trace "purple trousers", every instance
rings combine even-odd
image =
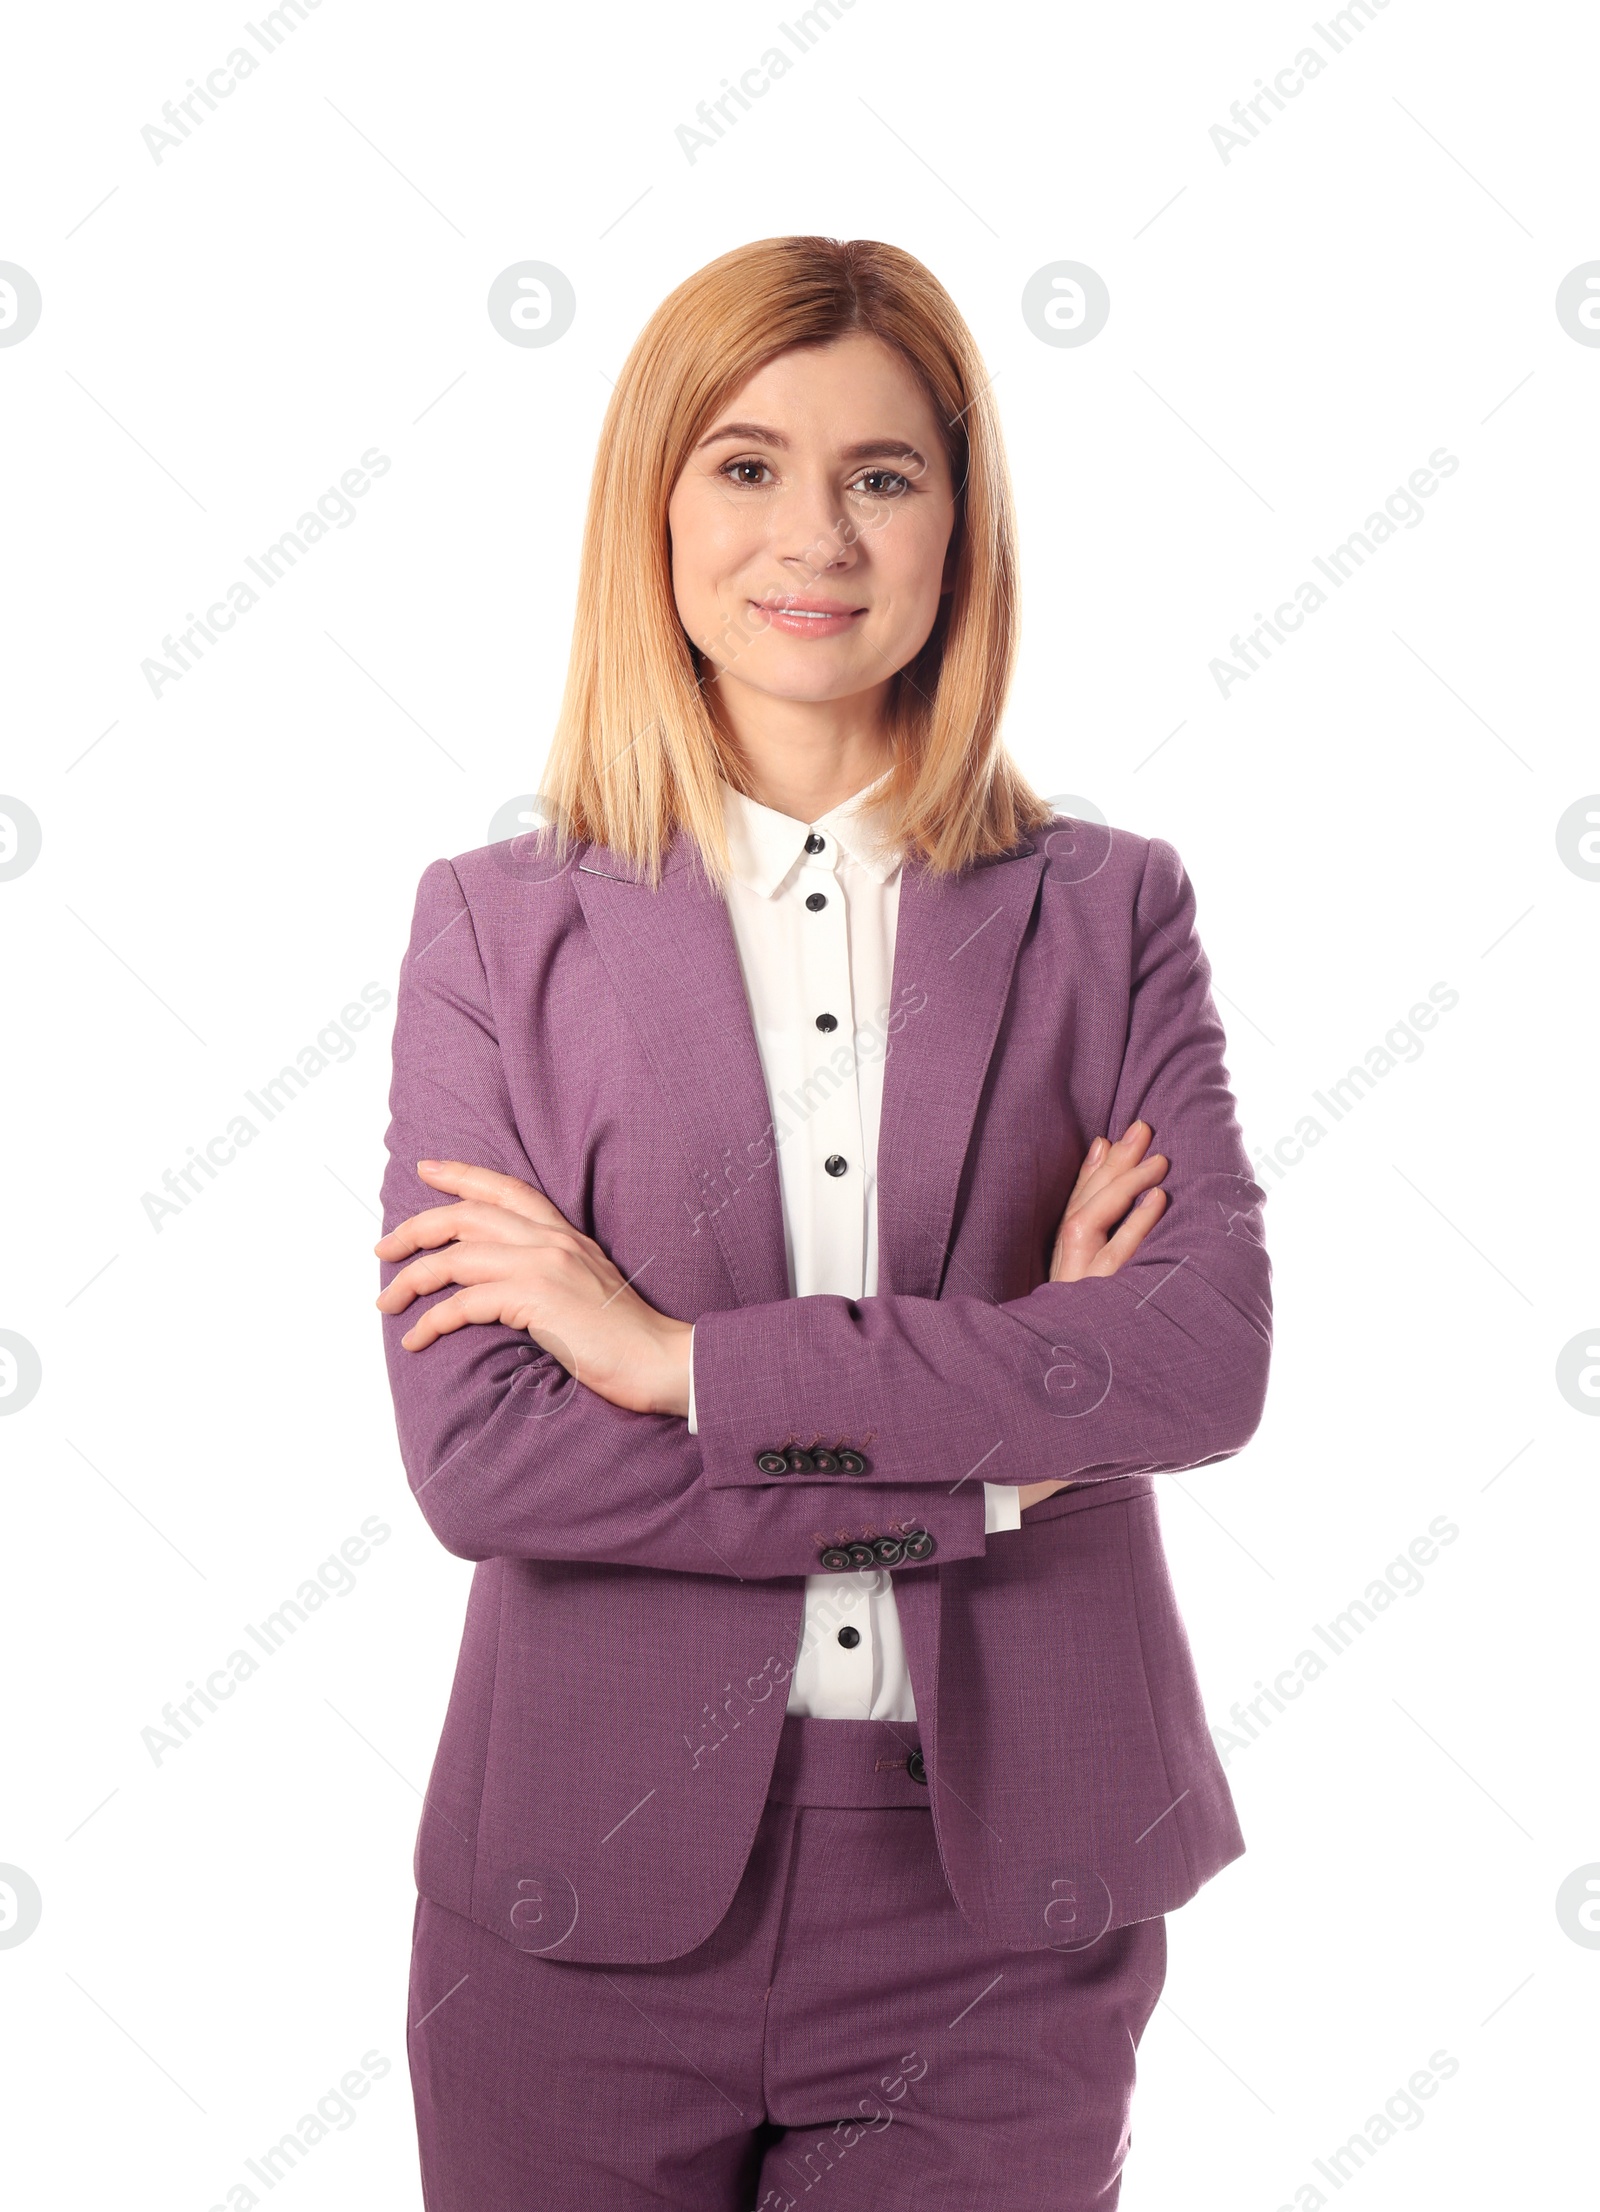
[[[698,2212],[956,2212],[1112,2212],[1120,2191],[1138,2041],[1161,1992],[1167,1958],[1161,1917],[1112,1931],[1084,1947],[1022,1951],[994,1948],[959,1914],[942,1875],[926,1791],[906,1767],[916,1725],[789,1718],[747,1869],[724,1920],[695,1950],[663,1964],[585,1965],[525,1952],[426,1897],[417,1901],[407,2036],[427,2212],[616,2212],[663,2205]]]

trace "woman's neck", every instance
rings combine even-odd
[[[759,803],[803,822],[817,819],[865,788],[893,765],[895,748],[881,721],[880,701],[807,702],[766,699],[735,707],[726,692],[718,702],[727,734],[746,771],[749,794]]]

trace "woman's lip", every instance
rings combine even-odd
[[[833,602],[811,605],[801,601],[750,601],[751,606],[767,617],[768,625],[798,636],[832,636],[842,633],[867,610]]]

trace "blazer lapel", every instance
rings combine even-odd
[[[741,1305],[783,1299],[789,1292],[778,1166],[764,1076],[728,909],[694,864],[693,842],[680,830],[664,859],[661,881],[654,891],[624,859],[603,846],[585,847],[573,871],[585,917],[620,998],[639,1033],[699,1193],[692,1233],[714,1234]]]
[[[695,1229],[714,1233],[741,1305],[789,1296],[779,1177],[770,1106],[730,916],[695,864],[692,840],[680,830],[665,857],[660,884],[654,892],[627,861],[603,846],[585,847],[574,872],[584,913],[616,989],[640,1036],[700,1194]],[[908,859],[901,878],[892,1003],[906,1012],[886,1058],[877,1168],[879,1290],[935,1298],[942,1287],[956,1199],[979,1100],[1045,859],[1030,843],[1001,859],[941,880]]]
[[[1007,855],[954,877],[936,878],[908,859],[902,877],[897,927],[892,1005],[907,1016],[890,1043],[886,1064],[877,1168],[879,1290],[889,1293],[935,1298],[943,1284],[955,1205],[978,1104],[1045,860],[1029,842]]]

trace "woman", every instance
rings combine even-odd
[[[477,1562],[455,1687],[419,1833],[409,2041],[429,2212],[649,2206],[903,2208],[1108,2207],[1117,2199],[1137,2044],[1165,1974],[1164,1916],[1243,1849],[1162,1558],[1152,1477],[1237,1452],[1259,1421],[1270,1341],[1269,1274],[1186,875],[1170,845],[1053,816],[997,739],[1014,646],[1012,516],[998,428],[971,333],[926,268],[887,245],[789,237],[728,253],[666,299],[626,363],[600,438],[569,679],[547,783],[553,827],[427,868],[399,993],[380,1299],[403,1458],[423,1512],[449,1550]]]

